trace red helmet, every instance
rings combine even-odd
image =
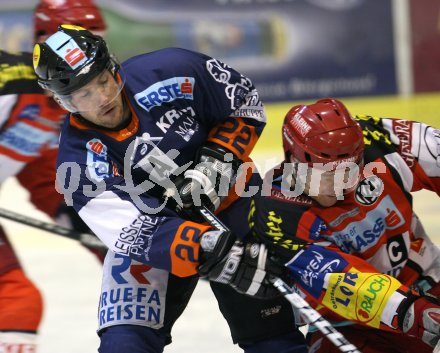
[[[316,163],[322,163],[337,162],[337,164],[344,162],[362,163],[363,159],[364,144],[363,141],[363,133],[361,127],[352,117],[344,105],[340,101],[333,99],[327,98],[319,100],[315,103],[310,105],[299,105],[295,106],[286,114],[282,129],[283,131],[283,144],[286,160],[291,161],[311,164]]]
[[[57,31],[59,25],[64,24],[68,24],[80,26],[96,34],[101,35],[106,31],[106,24],[98,8],[93,2],[92,0],[41,0],[34,11],[34,29],[35,41],[38,42],[38,36],[50,36]]]

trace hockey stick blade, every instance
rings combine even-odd
[[[313,325],[323,333],[341,352],[350,353],[362,353],[352,344],[338,331],[332,326],[330,322],[324,319],[323,316],[314,309],[298,294],[291,289],[284,281],[279,278],[274,278],[271,282],[283,295],[300,313],[304,319],[309,325]]]
[[[102,249],[107,247],[100,241],[100,239],[93,235],[88,233],[83,233],[57,225],[52,223],[41,221],[37,219],[26,216],[15,212],[0,208],[0,216],[6,219],[29,226],[52,233],[60,235],[70,239],[78,241],[82,244],[89,247]]]
[[[318,328],[341,352],[348,353],[362,353],[352,344],[338,331],[314,309],[299,295],[295,292],[283,281],[279,278],[275,278],[272,283],[280,292],[300,313],[308,324],[312,324]],[[205,220],[205,221],[218,230],[226,231],[230,230],[218,218],[217,216],[204,206],[199,207],[199,212]]]

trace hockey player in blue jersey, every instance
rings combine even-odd
[[[264,127],[266,118],[258,93],[250,80],[216,59],[183,49],[171,48],[133,57],[120,65],[110,54],[103,39],[79,27],[62,25],[56,33],[34,49],[34,67],[41,86],[53,92],[56,100],[71,113],[62,129],[57,171],[58,187],[86,223],[110,249],[104,264],[102,290],[99,307],[100,353],[161,353],[165,345],[171,342],[171,328],[186,307],[200,275],[208,277],[222,313],[228,322],[233,340],[247,353],[278,352],[307,352],[304,338],[295,325],[295,318],[289,303],[279,296],[274,288],[261,280],[261,273],[249,266],[232,280],[228,275],[229,267],[264,259],[263,252],[254,251],[236,244],[229,250],[237,237],[244,237],[249,231],[246,221],[251,197],[241,197],[261,182],[248,157]],[[233,231],[217,231],[200,222],[197,211],[199,203],[208,207]],[[231,287],[259,296],[271,298],[263,300],[240,294]],[[233,256],[227,256],[229,251],[236,251]]]

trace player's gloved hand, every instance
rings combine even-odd
[[[272,261],[264,244],[253,242],[246,243],[238,240],[231,232],[209,231],[202,235],[200,243],[201,247],[199,273],[203,277],[207,277],[212,281],[231,285],[238,292],[259,298],[266,299],[272,298],[280,296],[280,292],[269,282],[269,276],[284,276],[286,269],[282,266]]]
[[[399,315],[399,322],[403,332],[411,336],[418,337],[430,346],[435,347],[440,338],[440,304],[437,298],[429,296],[421,296],[423,297],[418,297],[412,302],[404,313]]]
[[[228,194],[230,188],[235,182],[238,168],[241,162],[229,151],[218,145],[213,143],[209,143],[202,147],[198,152],[198,157],[196,160],[194,168],[185,171],[183,180],[176,187],[183,205],[177,207],[177,211],[183,218],[199,222],[201,221],[197,207],[205,206],[212,211],[216,211],[221,202]]]
[[[94,235],[94,234],[86,224],[79,216],[75,210],[71,206],[67,206],[64,202],[59,207],[56,214],[55,218],[55,222],[59,225],[76,231],[82,233],[88,233]],[[104,248],[102,249],[94,248],[83,245],[84,246],[97,257],[102,264],[108,250]]]

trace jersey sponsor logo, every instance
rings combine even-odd
[[[163,319],[165,301],[164,294],[161,288],[156,285],[156,281],[150,281],[149,278],[154,278],[156,274],[152,273],[158,271],[144,264],[133,261],[129,257],[119,254],[114,254],[109,261],[112,261],[112,266],[108,269],[111,273],[106,273],[99,304],[99,327],[104,327],[115,324],[126,324],[141,323],[148,326],[155,327],[160,327]]]
[[[240,106],[232,115],[246,118],[250,118],[254,119],[258,121],[265,122],[266,120],[266,114],[258,93],[255,89],[246,95],[245,104]]]
[[[0,145],[20,155],[27,156],[33,156],[37,155],[43,146],[57,145],[57,136],[52,132],[43,130],[22,122],[19,122],[4,130],[0,136]]]
[[[415,156],[411,153],[412,145],[412,122],[405,120],[392,119],[392,125],[393,131],[398,138],[400,143],[399,146],[400,154],[410,168],[414,166],[415,160]]]
[[[258,121],[266,121],[266,115],[263,107],[243,107],[242,108],[238,108],[234,113],[233,115],[235,116],[239,116],[245,118],[252,118]]]
[[[328,283],[326,293],[323,299],[323,303],[327,303],[335,312],[341,314],[351,301],[353,297],[356,284],[358,279],[358,275],[355,268],[350,269],[350,271],[344,274],[338,273],[330,274],[328,277]]]
[[[301,250],[287,266],[292,270],[292,275],[306,287],[308,292],[313,296],[317,298],[319,297],[324,286],[324,281],[326,273],[342,272],[348,265],[347,261],[335,252],[327,250],[322,247],[314,245],[312,245],[305,249]]]
[[[171,110],[162,115],[156,123],[156,125],[165,135],[170,128],[172,124],[179,120],[183,117],[193,117],[196,115],[194,110],[191,106],[180,110],[174,109]]]
[[[134,95],[134,97],[138,105],[143,109],[149,112],[153,107],[160,106],[164,103],[170,102],[179,99],[193,100],[193,93],[195,82],[195,78],[191,77],[175,77],[158,82],[150,86],[145,90]]]
[[[378,316],[377,314],[383,305],[391,286],[391,279],[386,275],[372,275],[365,280],[358,288],[358,293],[363,293],[358,300],[356,306],[356,313],[357,319],[361,322],[367,323]]]
[[[139,265],[132,263],[130,258],[121,254],[115,254],[114,257],[116,259],[120,259],[123,261],[118,264],[111,266],[111,275],[114,281],[118,284],[124,284],[129,283],[130,279],[135,279],[135,282],[142,284],[150,284],[150,282],[144,274],[149,271],[151,267],[144,264],[139,264]]]
[[[129,256],[131,254],[141,257],[148,261],[150,261],[149,253],[152,246],[154,234],[156,233],[158,227],[162,222],[164,218],[151,217],[147,215],[139,215],[130,225],[122,228],[117,240],[115,243],[115,247],[120,250],[119,253]]]
[[[357,207],[356,208],[341,214],[335,219],[333,221],[329,222],[329,226],[332,227],[336,227],[342,223],[342,222],[348,218],[354,217],[360,213],[360,209],[361,208]]]
[[[142,322],[151,322],[155,324],[159,324],[161,320],[161,313],[162,305],[158,290],[151,288],[139,287],[123,286],[106,291],[102,291],[99,308],[99,323],[100,327],[108,326],[114,322],[123,323]]]
[[[104,157],[106,157],[107,153],[107,148],[100,140],[96,139],[91,139],[93,140],[88,141],[86,145],[87,146],[86,148],[99,156]]]
[[[392,277],[382,274],[363,273],[352,267],[347,273],[333,273],[326,276],[327,289],[323,298],[322,303],[333,310],[344,318],[354,321],[363,322],[369,326],[379,328],[381,324],[382,314],[392,293],[396,291],[400,286],[400,282]]]
[[[372,175],[362,180],[357,187],[355,193],[355,198],[358,203],[369,206],[373,205],[378,199],[382,193],[384,189],[384,184],[382,180],[376,175]]]
[[[156,123],[156,125],[162,132],[167,133],[170,129],[180,136],[184,141],[188,142],[192,137],[199,129],[199,125],[198,121],[194,119],[195,113],[194,109],[191,107],[179,110],[173,109],[162,115]],[[178,121],[179,123],[176,127],[171,128],[173,124]]]
[[[363,252],[375,245],[383,234],[388,230],[393,230],[405,224],[404,218],[390,197],[391,196],[386,196],[374,209],[368,212],[363,220],[351,223],[341,231],[335,231],[327,238],[336,243],[343,251],[348,253],[357,252]]]
[[[185,117],[182,121],[180,125],[176,128],[175,133],[181,137],[184,141],[188,142],[194,135],[199,129],[199,124],[194,118],[190,117]]]
[[[340,259],[336,259],[329,261],[325,260],[323,255],[316,251],[312,251],[313,257],[307,265],[304,271],[302,271],[301,276],[302,281],[306,286],[313,287],[313,279],[317,277],[319,273],[324,274],[330,272],[334,272],[334,268],[338,267],[340,263]]]

